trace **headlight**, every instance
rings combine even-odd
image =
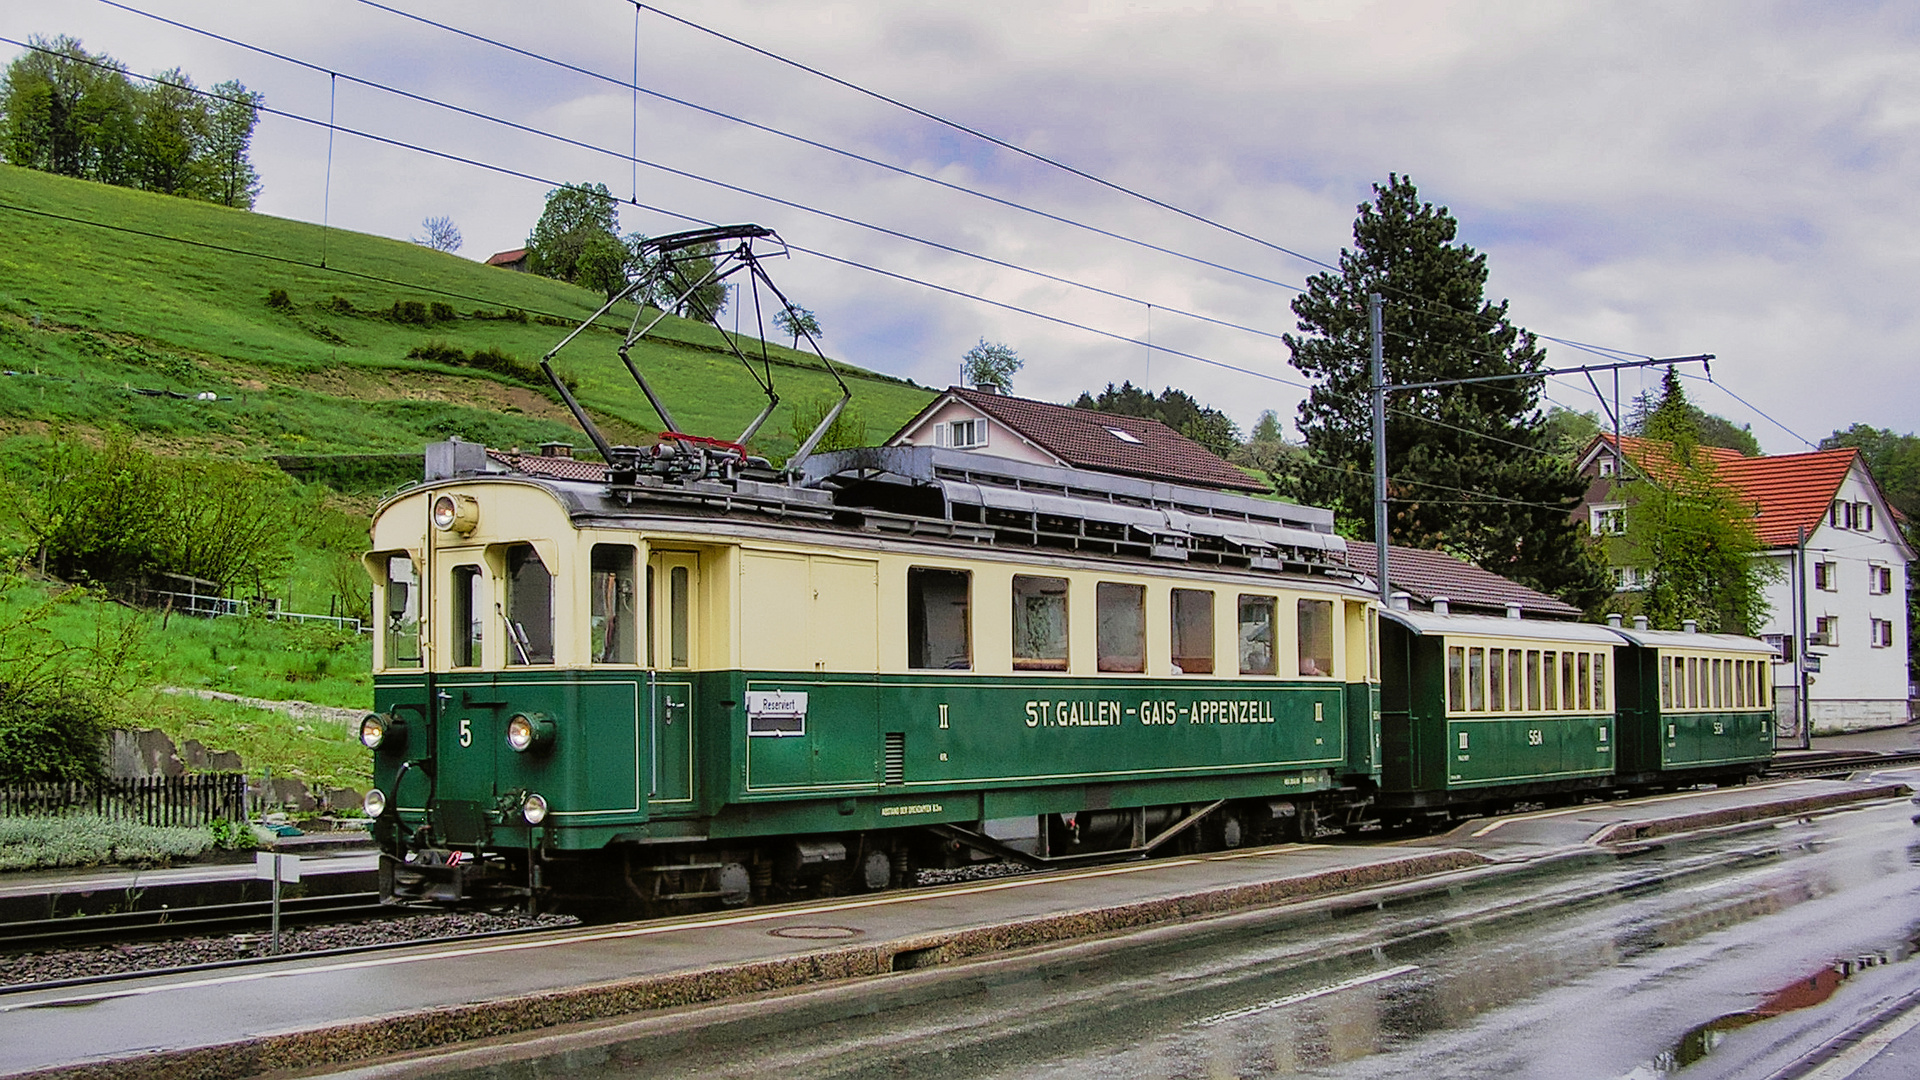
[[[368,790],[363,800],[363,808],[368,818],[377,819],[383,815],[387,802],[386,796],[378,788]]]
[[[521,807],[521,814],[528,825],[538,825],[546,818],[548,811],[548,805],[544,797],[536,793],[529,793],[525,798]]]
[[[552,743],[554,736],[554,726],[551,720],[540,714],[516,713],[511,717],[507,726],[507,740],[511,748],[517,752],[546,748]]]
[[[365,716],[361,722],[359,736],[362,745],[371,750],[377,750],[383,747],[396,750],[404,741],[404,723],[398,718],[378,713],[373,713]]]
[[[464,535],[473,531],[478,524],[478,507],[475,499],[464,495],[442,494],[432,502],[431,517],[434,527],[443,531],[453,531]]]

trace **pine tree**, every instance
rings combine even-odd
[[[1543,371],[1545,354],[1532,335],[1509,321],[1506,302],[1485,301],[1486,257],[1456,240],[1457,223],[1445,208],[1422,202],[1412,181],[1394,174],[1357,213],[1353,250],[1341,252],[1339,273],[1317,273],[1293,304],[1301,335],[1287,335],[1293,365],[1316,381],[1297,422],[1316,465],[1301,470],[1300,497],[1332,508],[1364,538],[1373,536],[1368,293],[1382,294],[1386,379],[1400,383]],[[1567,460],[1554,453],[1538,407],[1543,380],[1525,378],[1390,394],[1386,433],[1392,543],[1441,549],[1587,609],[1608,595],[1604,568],[1571,515],[1586,487]]]

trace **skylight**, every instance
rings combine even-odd
[[[1109,427],[1105,429],[1117,439],[1123,442],[1131,444],[1141,444],[1143,441],[1130,433],[1120,429]]]

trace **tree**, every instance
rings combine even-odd
[[[1737,425],[1731,420],[1706,412],[1689,401],[1685,403],[1696,445],[1734,450],[1747,457],[1761,456],[1762,450],[1749,425]],[[1650,416],[1661,403],[1663,391],[1647,390],[1636,396],[1626,411],[1625,424],[1626,433],[1645,437]]]
[[[1125,381],[1117,390],[1110,382],[1097,398],[1083,392],[1074,407],[1094,411],[1153,419],[1199,443],[1223,458],[1230,457],[1240,445],[1239,431],[1233,421],[1224,413],[1201,404],[1183,391],[1168,388],[1157,398]]]
[[[1298,495],[1353,521],[1360,536],[1371,539],[1373,514],[1368,294],[1384,297],[1385,363],[1389,383],[1541,372],[1546,356],[1532,335],[1510,322],[1506,304],[1485,301],[1486,257],[1456,240],[1457,223],[1445,208],[1422,202],[1412,181],[1394,174],[1358,209],[1353,250],[1341,252],[1339,272],[1315,274],[1293,305],[1301,335],[1286,335],[1293,366],[1317,381],[1299,411],[1298,426],[1316,465],[1303,471]],[[1571,516],[1586,488],[1569,461],[1555,454],[1538,409],[1542,379],[1521,378],[1392,394],[1388,401],[1387,435],[1391,539],[1398,544],[1445,549],[1487,569],[1589,608],[1609,595],[1605,571]]]
[[[654,305],[684,317],[716,323],[727,306],[728,288],[725,282],[713,278],[718,247],[716,243],[708,242],[656,255],[655,294]]]
[[[51,40],[32,35],[29,50],[10,63],[0,87],[0,147],[11,164],[111,183],[125,183],[134,137],[134,91],[121,64],[108,56],[88,54],[77,39],[61,36]]]
[[[969,349],[962,357],[962,380],[969,385],[992,385],[1004,393],[1011,393],[1013,375],[1023,367],[1024,363],[1011,348],[1001,343],[988,343],[982,337],[976,346]]]
[[[1648,570],[1652,579],[1639,604],[1656,628],[1677,630],[1686,619],[1696,619],[1704,631],[1741,634],[1756,633],[1768,613],[1763,587],[1779,573],[1779,565],[1757,557],[1763,549],[1753,526],[1753,507],[1718,478],[1713,457],[1702,452],[1696,409],[1688,402],[1676,371],[1668,367],[1660,395],[1644,419],[1645,458],[1635,463],[1645,476],[1625,514],[1626,532],[1621,545],[1627,560]]]
[[[457,251],[463,243],[461,232],[449,216],[429,216],[422,221],[422,234],[411,238],[412,242],[441,252],[452,253]]]
[[[261,189],[260,180],[248,157],[250,142],[264,98],[233,79],[214,85],[211,91],[213,104],[207,115],[207,135],[203,159],[205,176],[202,196],[210,201],[235,208],[251,209]]]
[[[799,307],[784,309],[774,315],[773,322],[780,329],[791,334],[793,341],[793,347],[797,349],[798,337],[804,334],[811,339],[816,339],[823,333],[814,313],[807,309]]]
[[[1580,454],[1602,430],[1598,416],[1591,412],[1578,412],[1553,405],[1548,411],[1543,421],[1543,426],[1548,437],[1546,441],[1554,450],[1570,459]]]
[[[1878,429],[1862,424],[1856,424],[1843,431],[1837,430],[1819,442],[1822,449],[1855,448],[1860,450],[1865,464],[1888,501],[1912,522],[1920,521],[1920,436],[1896,433],[1889,429]]]
[[[197,194],[204,189],[201,163],[209,132],[207,110],[191,79],[178,68],[161,73],[152,84],[137,96],[137,136],[132,160],[135,185],[146,190],[175,195]]]
[[[602,183],[583,185],[567,185],[549,192],[544,210],[527,241],[528,267],[531,272],[595,289],[606,290],[616,275],[624,288],[628,251],[618,238],[614,197]]]

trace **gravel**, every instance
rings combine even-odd
[[[271,947],[269,934],[244,934],[165,941],[108,945],[0,957],[0,986],[129,973],[267,956]],[[531,928],[561,928],[579,923],[571,916],[471,913],[400,914],[389,920],[292,928],[282,932],[282,955]]]

